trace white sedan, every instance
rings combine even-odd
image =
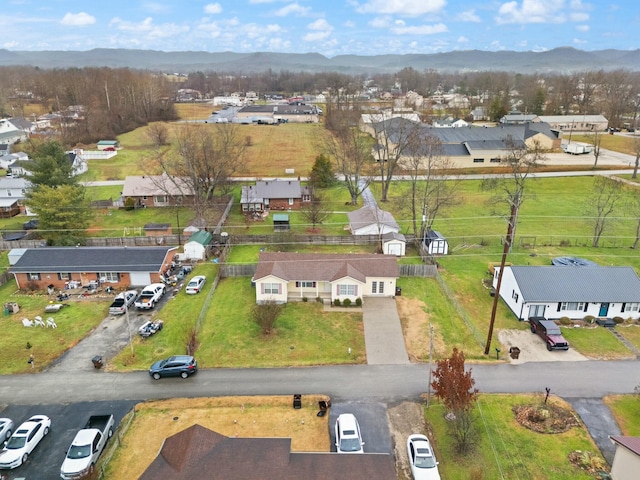
[[[440,480],[439,470],[438,472],[437,462],[429,441],[426,436],[419,434],[413,434],[408,437],[407,444],[407,449],[412,476],[414,480]]]
[[[42,415],[34,415],[18,427],[8,441],[0,454],[0,468],[7,469],[12,469],[18,467],[27,461],[28,457],[33,451],[38,444],[49,432],[51,425],[51,421],[49,417]]]
[[[199,293],[202,289],[206,281],[206,276],[194,276],[189,282],[185,289],[185,293],[190,294],[195,294]]]
[[[0,446],[7,440],[8,440],[12,433],[14,425],[14,423],[11,419],[7,418],[0,418]]]

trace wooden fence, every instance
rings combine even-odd
[[[435,277],[437,274],[437,265],[411,264],[401,264],[399,267],[401,277]],[[230,265],[222,264],[220,267],[220,276],[224,278],[229,277],[250,277],[254,275],[257,268],[257,264],[238,264]]]

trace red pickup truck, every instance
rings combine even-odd
[[[549,351],[556,350],[569,350],[569,345],[565,338],[563,337],[559,327],[553,321],[545,319],[544,317],[531,317],[529,320],[531,332],[539,335],[544,340]]]

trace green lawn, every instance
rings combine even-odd
[[[569,453],[576,450],[593,452],[601,458],[598,448],[594,444],[585,427],[575,427],[562,434],[540,434],[523,427],[515,420],[512,408],[516,405],[543,401],[541,397],[526,395],[488,395],[483,394],[479,398],[475,412],[477,417],[474,426],[478,434],[476,447],[471,454],[463,456],[456,453],[452,439],[449,434],[444,416],[446,412],[442,404],[436,403],[426,410],[426,418],[434,430],[433,442],[435,452],[440,462],[439,468],[442,478],[449,480],[491,480],[499,478],[512,479],[561,480],[592,479],[593,477],[573,466],[568,460]],[[562,401],[551,398],[551,401]]]
[[[634,354],[626,346],[607,329],[602,327],[595,328],[562,328],[563,335],[567,340],[572,348],[585,355],[591,358],[598,359],[617,359],[634,357]]]
[[[0,328],[2,332],[2,356],[3,360],[0,364],[0,374],[8,374],[30,372],[31,368],[27,363],[30,354],[34,354],[36,370],[43,368],[76,344],[101,322],[107,314],[108,307],[113,297],[97,298],[67,302],[70,306],[55,313],[45,313],[44,309],[50,301],[49,296],[21,294],[17,291],[15,282],[11,281],[0,287],[0,297],[5,302],[16,302],[21,307],[19,312],[0,317]],[[25,318],[33,320],[35,316],[41,316],[45,320],[52,316],[58,328],[24,327],[21,320]]]
[[[222,279],[204,321],[200,335],[201,342],[197,352],[200,364],[204,367],[267,367],[305,365],[343,364],[362,363],[366,360],[361,313],[324,312],[322,305],[315,302],[297,302],[286,304],[282,313],[276,322],[274,332],[269,336],[264,336],[251,316],[251,309],[255,302],[255,292],[247,277]]]
[[[637,325],[630,325],[628,326],[617,326],[616,331],[620,333],[624,338],[630,342],[640,351],[640,327]]]
[[[629,394],[627,395],[613,395],[605,397],[604,401],[610,408],[621,431],[622,435],[629,436],[640,436],[640,395],[636,394]]]

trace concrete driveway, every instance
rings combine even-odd
[[[383,403],[374,401],[343,401],[332,399],[332,405],[330,411],[329,425],[331,441],[331,451],[336,453],[335,438],[335,423],[338,416],[344,413],[352,413],[356,418],[360,426],[362,438],[364,443],[364,453],[387,453],[393,455],[394,451],[387,416],[387,405]]]
[[[369,297],[363,303],[363,319],[367,360],[368,365],[399,364],[407,364],[409,361],[399,317],[397,311],[395,298],[379,298]]]

